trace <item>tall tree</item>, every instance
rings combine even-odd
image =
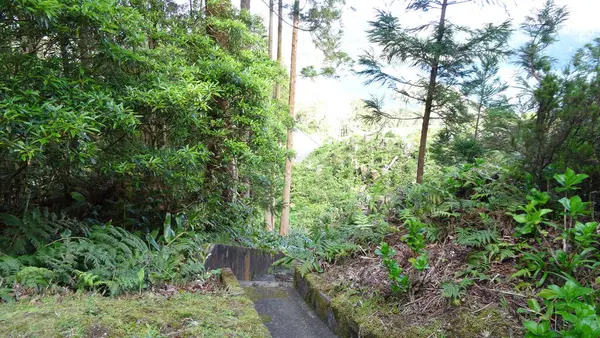
[[[367,83],[378,83],[390,86],[392,90],[404,97],[424,105],[423,115],[406,119],[422,119],[416,182],[422,183],[429,124],[433,114],[449,123],[459,124],[464,121],[467,111],[466,104],[457,90],[458,82],[465,74],[465,68],[483,54],[506,54],[505,46],[510,33],[509,22],[498,25],[487,24],[484,28],[475,30],[451,24],[447,18],[447,10],[454,5],[477,2],[474,0],[414,0],[408,3],[407,10],[427,12],[436,10],[440,12],[438,21],[414,27],[403,27],[397,18],[390,13],[380,11],[375,21],[371,22],[371,29],[367,32],[370,42],[380,45],[382,49],[381,59],[388,63],[398,62],[409,64],[421,72],[417,81],[391,75],[385,72],[382,65],[372,52],[360,57],[359,63],[364,67],[358,73],[367,77]],[[383,111],[379,101],[370,99],[367,103],[375,120],[381,120],[382,116],[392,116]],[[465,34],[467,39],[457,39],[458,34]],[[485,4],[491,1],[483,0]]]
[[[296,90],[297,68],[297,61],[298,27],[300,23],[300,0],[295,0],[293,10],[293,27],[291,53],[290,74],[289,97],[288,103],[291,120],[295,122],[295,98]],[[280,235],[287,235],[289,231],[290,201],[293,159],[289,153],[286,157],[283,197],[283,205],[280,222]],[[294,150],[293,133],[293,128],[288,128],[287,139],[287,148],[288,152]]]
[[[283,66],[283,27],[284,23],[283,18],[284,13],[283,0],[278,0],[278,25],[277,48],[277,60],[279,64]],[[275,89],[275,98],[280,100],[281,94],[281,85],[277,81]]]
[[[522,88],[523,113],[533,112],[533,119],[524,122],[522,149],[526,159],[526,170],[532,173],[537,183],[540,187],[544,186],[545,169],[551,164],[557,151],[562,143],[566,141],[570,131],[563,128],[566,124],[559,123],[563,110],[561,94],[565,83],[553,68],[554,59],[548,55],[547,50],[552,44],[556,42],[560,26],[567,20],[568,14],[566,7],[559,7],[552,0],[548,0],[542,9],[527,17],[521,28],[530,39],[517,52],[517,62],[524,71],[525,77],[519,78]]]
[[[279,64],[283,67],[283,23],[284,25],[283,16],[283,0],[278,0],[278,10],[277,15],[278,19],[277,42],[277,46],[276,57]],[[273,231],[275,227],[274,208],[275,203],[273,197],[269,196],[265,206],[264,215],[265,225],[268,231]],[[277,103],[281,98],[281,85],[279,81],[276,81],[274,87],[274,98]],[[271,19],[274,11],[273,4],[273,0],[271,0],[270,13]],[[271,50],[270,54],[273,52]]]
[[[593,143],[597,137],[600,95],[599,86],[600,40],[596,40],[578,51],[572,61],[563,69],[558,69],[555,65],[555,60],[548,54],[548,48],[557,41],[559,29],[568,17],[567,7],[558,6],[554,1],[547,1],[544,7],[527,17],[522,27],[530,39],[517,51],[518,63],[526,75],[520,79],[522,87],[522,112],[520,150],[524,159],[524,169],[532,174],[536,184],[542,189],[548,189],[553,175],[558,171],[563,171],[569,167],[589,172],[595,180],[599,177],[598,166],[597,143]],[[589,189],[588,194],[595,189]]]
[[[293,125],[295,117],[295,104],[297,69],[297,51],[298,35],[300,30],[310,32],[316,47],[324,53],[327,62],[337,62],[347,56],[343,53],[339,52],[339,39],[342,33],[341,28],[335,27],[336,23],[341,19],[342,10],[341,6],[345,4],[345,0],[308,0],[304,10],[301,9],[300,0],[294,0],[291,13],[293,18],[292,29],[293,27],[290,73],[290,81],[289,96],[288,100],[292,125],[288,129],[288,133],[286,167],[284,179],[284,183],[282,207],[282,211],[280,219],[280,234],[285,235],[289,233],[290,199],[291,193],[293,158],[294,145],[293,140]],[[304,23],[304,27],[299,26]],[[327,73],[332,72],[328,69]]]
[[[268,35],[268,48],[269,58],[272,59],[273,57],[273,22],[274,0],[269,0],[269,14]]]

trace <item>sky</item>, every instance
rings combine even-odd
[[[351,115],[351,105],[353,101],[369,98],[371,94],[380,97],[390,92],[377,85],[365,86],[362,79],[353,74],[345,74],[338,79],[306,79],[299,77],[296,100],[298,112],[309,109],[316,110],[318,114],[324,116],[327,123],[335,130],[340,120]],[[403,25],[410,26],[437,20],[438,11],[424,14],[412,11],[406,12],[406,0],[346,0],[349,9],[345,10],[343,17],[344,35],[341,48],[352,57],[356,58],[366,50],[372,47],[367,40],[366,32],[369,28],[368,22],[374,19],[377,9],[390,11],[397,16]],[[566,5],[570,12],[569,18],[560,31],[559,40],[548,52],[563,65],[567,63],[576,50],[600,35],[600,21],[597,16],[600,11],[600,0],[554,0],[560,6]],[[541,8],[546,0],[505,0],[503,6],[483,6],[476,4],[463,4],[451,7],[448,12],[448,19],[454,23],[475,28],[480,27],[486,23],[500,23],[508,19],[512,21],[513,27],[517,28],[520,23],[537,8]],[[299,41],[298,69],[312,65],[318,66],[321,61],[321,54],[314,47],[309,33],[300,32]],[[298,133],[296,142],[297,150],[302,156],[316,146],[316,141]],[[268,23],[268,0],[252,0],[251,12],[264,18]],[[289,70],[291,39],[291,26],[284,25],[283,39],[285,63]],[[510,84],[513,80],[518,69],[508,61],[501,67],[500,76]],[[515,33],[510,42],[510,46],[517,49],[527,38],[519,33]],[[392,102],[391,106],[398,108],[404,103]],[[410,77],[411,70],[404,68],[406,73],[401,75]],[[239,0],[234,0],[234,4],[239,6]],[[512,87],[513,93],[518,90]],[[284,0],[285,4],[292,0]],[[415,109],[413,106],[404,108]]]
[[[338,79],[320,79],[316,80],[304,79],[299,80],[297,92],[297,103],[299,109],[318,106],[329,111],[328,115],[337,116],[350,109],[350,103],[354,100],[368,98],[370,94],[382,95],[386,90],[377,86],[364,87],[362,79],[352,74],[347,74]],[[402,23],[408,26],[431,21],[436,19],[437,11],[426,14],[405,11],[406,2],[402,0],[347,0],[347,6],[355,8],[344,11],[343,22],[345,34],[342,43],[342,49],[353,57],[357,57],[365,50],[370,48],[365,31],[369,28],[368,21],[375,17],[376,9],[388,10],[397,15]],[[567,5],[570,11],[570,16],[560,33],[560,41],[549,52],[564,64],[577,49],[596,37],[600,37],[600,21],[597,16],[600,11],[600,0],[555,0],[558,5]],[[455,23],[472,27],[479,27],[488,22],[499,23],[511,18],[514,27],[521,23],[527,15],[544,4],[545,0],[505,0],[505,6],[483,6],[476,4],[464,4],[451,7],[448,12],[449,20]],[[302,31],[299,38],[299,69],[311,65],[319,65],[322,56],[312,45],[310,34]],[[252,0],[252,13],[262,16],[267,20],[268,12],[268,0]],[[284,25],[284,57],[289,68],[291,36],[291,27]],[[500,74],[508,80],[516,70],[512,65],[506,64]],[[525,41],[525,37],[515,33],[510,43],[511,47],[517,47]]]

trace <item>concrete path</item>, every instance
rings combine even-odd
[[[310,309],[300,295],[289,282],[263,281],[240,281],[241,286],[245,289],[247,296],[254,301],[255,307],[257,311],[262,318],[273,338],[332,338],[337,337],[318,317],[314,311]]]

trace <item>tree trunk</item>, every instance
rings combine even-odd
[[[280,64],[283,65],[282,45],[283,25],[283,0],[279,0],[278,9],[278,29],[277,52],[277,59]],[[277,83],[275,89],[275,98],[280,100],[281,94],[281,87],[279,83]]]
[[[274,0],[269,0],[269,15],[268,36],[268,48],[269,58],[272,59],[273,57],[273,14]]]
[[[240,4],[240,8],[242,9],[246,9],[246,10],[250,11],[250,0],[241,0]]]
[[[297,72],[297,49],[298,37],[299,15],[299,0],[295,0],[293,12],[293,24],[292,45],[291,54],[290,75],[289,98],[289,103],[290,115],[293,122],[295,119],[295,96]],[[283,205],[280,223],[280,235],[287,235],[289,232],[290,202],[293,158],[289,156],[286,157],[285,178],[285,182],[283,194]],[[294,150],[293,137],[293,127],[289,127],[287,135],[287,151],[290,152]]]
[[[264,211],[265,226],[266,226],[267,231],[273,231],[274,229],[274,217],[271,206],[267,206],[267,207]]]
[[[416,183],[422,183],[423,174],[428,130],[431,112],[433,105],[433,100],[436,87],[437,78],[440,56],[438,51],[433,60],[425,105],[421,134],[418,158],[417,174]],[[441,44],[444,35],[446,11],[448,4],[448,0],[444,0],[442,5],[440,18],[436,40],[437,45]]]
[[[283,20],[283,0],[279,0],[278,7],[278,28],[277,51],[277,59],[280,64],[282,64],[282,42]],[[264,216],[265,225],[268,231],[273,231],[275,227],[274,224],[274,199],[270,196],[270,203],[265,207]],[[273,54],[273,26],[274,0],[270,0],[269,5],[270,9],[269,24],[269,55],[272,60]],[[273,95],[275,100],[279,100],[281,95],[280,84],[275,82]]]
[[[474,139],[477,140],[478,140],[479,128],[481,115],[483,107],[483,103],[481,101],[478,106],[477,113],[475,129],[474,134]]]

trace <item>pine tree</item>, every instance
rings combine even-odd
[[[501,94],[507,90],[508,85],[500,79],[498,75],[499,69],[499,61],[497,56],[493,55],[481,55],[477,63],[473,64],[468,71],[468,78],[462,83],[461,87],[462,92],[470,99],[471,105],[475,112],[475,122],[473,136],[475,140],[479,140],[481,126],[487,110],[505,108],[508,104],[507,99]]]
[[[366,83],[378,83],[388,86],[398,94],[408,99],[424,105],[423,115],[415,118],[400,118],[392,114],[383,112],[380,100],[370,100],[366,102],[371,109],[373,120],[391,119],[422,119],[422,123],[416,181],[421,184],[423,175],[429,123],[433,113],[438,118],[443,118],[447,124],[458,124],[464,121],[467,111],[467,106],[458,91],[459,80],[465,76],[467,66],[475,61],[482,54],[506,54],[505,46],[510,33],[509,22],[498,25],[487,24],[484,28],[475,30],[451,24],[447,18],[447,11],[452,6],[475,1],[423,0],[412,0],[406,9],[414,11],[439,11],[439,22],[429,23],[414,27],[403,27],[397,18],[388,12],[380,11],[375,21],[370,22],[371,28],[368,32],[369,41],[382,47],[382,54],[380,59],[388,63],[406,63],[420,71],[420,76],[416,81],[394,76],[385,72],[378,58],[372,53],[368,53],[360,58],[359,63],[363,68],[358,73],[368,78]],[[464,40],[455,37],[459,34],[464,34],[468,37]]]
[[[293,10],[293,25],[292,42],[291,55],[290,74],[289,97],[288,101],[290,116],[293,122],[295,120],[295,99],[296,91],[297,69],[297,57],[298,31],[298,27],[300,23],[300,0],[295,0]],[[290,201],[293,158],[292,159],[289,153],[286,157],[283,197],[283,207],[280,222],[280,235],[287,235],[289,231]],[[294,150],[293,133],[293,129],[288,127],[287,140],[287,148],[288,152]]]

